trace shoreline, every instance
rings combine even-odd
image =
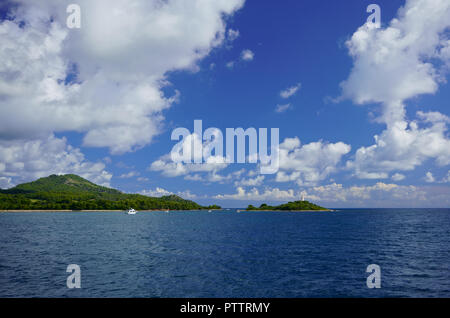
[[[126,213],[128,211],[124,210],[0,210],[0,213],[6,213],[10,212],[17,213],[22,213],[41,212],[122,212]],[[208,211],[208,209],[204,209],[200,210],[196,209],[194,210],[174,210],[160,209],[157,209],[153,210],[140,210],[136,212],[163,212],[170,211],[168,212],[187,211]],[[218,209],[210,209],[216,211],[221,211]]]
[[[242,212],[333,212],[336,210],[330,210],[326,209],[328,210],[239,210]]]
[[[45,213],[45,212],[49,213],[60,212],[58,213],[71,212],[121,212],[126,213],[126,210],[0,210],[0,213],[32,213],[34,212]],[[253,210],[237,209],[236,212],[334,212],[337,210]],[[163,212],[170,211],[168,212],[191,211],[203,211],[208,212],[209,210],[214,211],[227,211],[222,209],[210,209],[178,210],[155,209],[153,210],[139,210],[136,212]]]

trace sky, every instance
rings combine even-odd
[[[116,188],[124,192],[159,196],[173,193],[203,204],[218,204],[224,207],[242,207],[264,203],[278,204],[302,198],[329,207],[448,207],[450,203],[450,139],[447,129],[449,124],[450,4],[448,0],[331,1],[295,0],[278,1],[268,0],[156,0],[110,1],[102,0],[38,1],[13,0],[0,3],[0,188],[6,188],[53,174],[75,173],[96,183]],[[174,163],[170,154],[177,141],[170,138],[175,128],[183,127],[194,133],[194,120],[202,120],[203,131],[212,126],[225,133],[226,128],[279,128],[279,170],[272,174],[261,174],[260,163],[231,163],[213,153],[200,164]],[[80,28],[70,28],[67,23],[69,3],[80,7]],[[366,8],[375,2],[380,10],[380,25],[374,25]],[[184,141],[196,140],[194,134]]]

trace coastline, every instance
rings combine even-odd
[[[46,212],[50,213],[57,212],[126,212],[126,210],[0,210],[0,213],[19,213]],[[335,212],[335,210],[328,210],[330,209],[322,210],[247,210],[243,209],[241,210],[239,209],[235,211],[242,212]],[[187,211],[204,211],[208,212],[209,210],[216,211],[222,211],[223,209],[195,209],[191,210],[170,210],[168,212]],[[169,210],[166,209],[155,209],[151,210],[138,210],[138,212],[165,212]]]
[[[92,212],[126,212],[126,210],[0,210],[0,213],[6,213],[10,212],[17,213],[22,213],[41,212]],[[140,210],[137,212],[165,212],[168,210],[166,209],[157,209],[153,210]],[[169,210],[169,212],[180,211],[207,211],[209,210],[205,209],[200,210],[197,209],[193,210]],[[219,211],[217,208],[215,211]]]
[[[239,211],[246,212],[333,212],[336,210],[331,210],[327,209],[325,210],[241,210]]]

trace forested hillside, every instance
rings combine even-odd
[[[125,210],[129,208],[140,210],[166,209],[175,210],[188,210],[207,209],[212,207],[203,207],[193,201],[187,200],[175,195],[160,197],[150,197],[138,194],[129,194],[123,193],[117,190],[97,185],[76,175],[69,174],[67,175],[53,175],[28,183],[22,184],[7,190],[0,190],[0,210]]]

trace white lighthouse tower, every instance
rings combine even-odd
[[[301,194],[301,201],[305,201],[305,194],[303,191]]]

